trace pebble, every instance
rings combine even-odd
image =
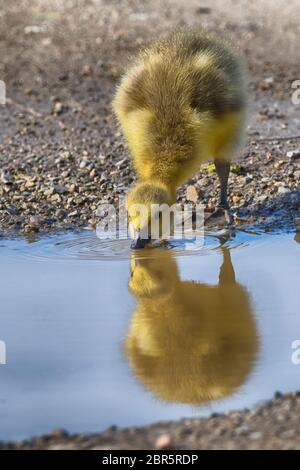
[[[264,194],[262,195],[261,195],[257,197],[257,201],[260,203],[262,203],[266,201],[268,197],[268,196]]]
[[[43,219],[41,217],[37,216],[31,216],[29,220],[29,225],[33,227],[38,227],[43,223]]]
[[[294,177],[296,180],[300,180],[300,170],[296,170],[294,173]]]
[[[46,31],[46,29],[44,25],[43,26],[35,25],[29,25],[24,28],[24,33],[28,35],[29,34],[37,34],[42,33]]]
[[[68,216],[69,217],[73,217],[77,216],[78,212],[79,211],[75,210],[74,211],[69,213]]]
[[[170,434],[162,434],[156,439],[155,444],[155,448],[160,450],[167,449],[171,448],[172,440]]]
[[[80,165],[79,163],[79,168],[82,169],[84,169],[88,164],[87,160],[81,160]]]
[[[242,184],[245,185],[251,182],[253,179],[252,175],[246,175],[246,176],[242,178]]]
[[[31,180],[27,180],[29,181],[26,181],[25,186],[26,189],[29,189],[34,187],[35,186],[35,182]]]
[[[250,440],[258,440],[262,438],[262,433],[260,432],[253,432],[251,433],[250,433],[248,437],[249,437]]]
[[[70,193],[74,193],[76,189],[76,185],[75,184],[71,184],[69,187],[69,191]]]
[[[197,203],[198,201],[198,195],[199,197],[198,191],[195,186],[191,185],[189,185],[186,190],[186,200],[192,202]]]
[[[0,183],[7,184],[11,183],[12,181],[12,177],[11,173],[10,173],[7,171],[3,170],[2,172],[1,170],[0,179]]]
[[[289,159],[294,160],[298,159],[299,157],[300,159],[300,149],[298,149],[296,150],[288,151],[286,155]]]
[[[266,77],[260,84],[260,88],[263,90],[267,90],[273,87],[274,83],[274,79],[271,75],[270,77]]]
[[[51,201],[54,202],[60,203],[62,200],[61,196],[60,195],[56,193],[57,194],[53,194],[51,197]]]
[[[53,113],[57,114],[61,114],[63,109],[63,104],[60,102],[56,102],[55,104],[54,102],[53,109]]]
[[[232,202],[235,204],[238,204],[239,203],[241,199],[240,196],[234,195],[232,198]]]
[[[59,194],[63,194],[68,192],[68,190],[65,186],[61,185],[54,185],[53,190],[54,188],[54,192]]]
[[[44,193],[45,196],[48,197],[52,196],[54,192],[54,188],[49,188],[45,190]]]
[[[279,186],[278,189],[278,194],[282,195],[286,195],[291,193],[291,190],[288,188],[283,186]]]

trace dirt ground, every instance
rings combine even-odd
[[[0,79],[6,83],[7,105],[0,105],[0,234],[48,232],[86,227],[93,229],[97,223],[96,210],[101,201],[117,202],[118,196],[126,191],[135,178],[121,134],[115,124],[111,108],[111,101],[116,85],[129,57],[149,42],[176,29],[204,29],[231,40],[248,62],[250,76],[249,117],[248,138],[244,149],[230,178],[230,202],[237,224],[254,224],[272,228],[279,225],[292,228],[294,218],[299,216],[300,198],[299,192],[300,106],[292,104],[292,82],[298,78],[300,53],[298,45],[300,4],[295,0],[287,3],[282,0],[255,1],[219,0],[204,2],[194,0],[140,1],[73,0],[66,2],[59,0],[26,0],[15,2],[4,2],[0,8]],[[218,199],[218,185],[216,175],[205,164],[196,176],[187,183],[196,187],[199,202],[203,202],[208,211],[213,211]],[[178,193],[178,199],[185,201],[187,191],[185,186]]]
[[[246,449],[295,449],[300,450],[300,425],[299,421],[300,405],[300,393],[293,393],[284,396],[277,392],[272,400],[253,410],[245,410],[233,412],[226,414],[215,414],[209,418],[183,419],[177,422],[162,422],[140,428],[123,428],[112,427],[100,434],[86,435],[82,434],[70,435],[63,430],[58,429],[49,434],[26,441],[12,443],[0,444],[0,449],[47,449],[51,450],[74,449],[108,450],[121,449],[223,449],[227,450]]]
[[[111,0],[28,0],[12,2],[0,0],[0,78],[6,85],[6,105],[0,105],[0,236],[26,233],[28,237],[45,232],[95,227],[97,220],[95,212],[100,201],[114,202],[136,179],[120,132],[115,124],[111,108],[111,101],[116,85],[129,57],[145,45],[175,29],[204,29],[231,40],[249,63],[249,121],[246,144],[230,177],[230,201],[237,224],[263,225],[268,230],[279,226],[300,231],[300,106],[292,103],[293,82],[299,78],[300,1],[268,0],[261,1],[233,0],[169,0],[165,1]],[[279,396],[255,411],[241,411],[207,419],[185,420],[178,423],[163,423],[140,429],[110,430],[98,436],[69,436],[60,430],[29,442],[2,445],[15,448],[284,448],[300,448],[298,414],[300,410],[299,395]],[[218,187],[216,176],[207,164],[187,183],[196,187],[199,200],[211,211],[217,203]],[[178,200],[186,200],[185,187],[178,192]]]

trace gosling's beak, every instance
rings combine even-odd
[[[141,249],[145,247],[150,241],[150,238],[141,238],[140,233],[141,232],[136,232],[134,239],[132,241],[131,245],[131,249]]]

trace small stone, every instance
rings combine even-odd
[[[294,437],[296,432],[295,431],[294,429],[291,429],[284,431],[281,435],[282,438],[286,439],[290,439]]]
[[[186,193],[186,197],[187,201],[191,201],[192,202],[197,203],[198,199],[198,192],[195,186],[191,185],[187,187]]]
[[[100,185],[108,181],[106,180],[108,179],[106,173],[103,172],[101,175],[100,180]]]
[[[64,159],[69,159],[70,157],[70,152],[68,151],[64,151],[61,153],[61,157]]]
[[[61,185],[54,185],[54,192],[59,194],[63,194],[67,192],[68,192],[68,190],[65,186]]]
[[[69,216],[67,217],[73,217],[77,216],[78,212],[79,211],[75,210],[67,215]]]
[[[155,442],[155,448],[158,449],[167,449],[171,447],[171,441],[172,443],[171,436],[168,434],[163,434],[159,436]]]
[[[245,184],[243,185],[250,183],[253,179],[252,175],[246,175],[242,180],[242,184]]]
[[[60,203],[61,201],[61,196],[58,194],[56,193],[51,196],[51,201],[54,202]]]
[[[253,432],[251,433],[250,433],[248,437],[249,437],[250,440],[257,440],[262,438],[262,433],[260,432]]]
[[[82,70],[82,76],[87,76],[91,74],[92,72],[92,66],[90,64],[86,64],[86,66],[85,64]]]
[[[53,113],[57,114],[61,114],[63,109],[63,104],[60,102],[56,102],[53,107]]]
[[[33,34],[37,34],[45,32],[46,30],[45,26],[33,25],[29,25],[24,28],[24,32],[26,35]]]
[[[260,88],[263,90],[267,90],[273,87],[274,83],[274,78],[272,76],[265,78],[260,84]]]
[[[24,226],[24,232],[27,233],[36,232],[38,231],[38,227],[28,224]]]
[[[300,159],[300,149],[298,149],[296,150],[288,151],[286,155],[289,159],[294,160],[298,159],[299,157]]]
[[[26,181],[25,186],[26,189],[30,189],[30,188],[34,187],[35,183],[31,180],[27,180],[29,181]]]
[[[2,171],[0,175],[0,181],[1,183],[8,184],[12,182],[12,178],[11,174],[7,171]]]
[[[44,194],[47,198],[48,197],[52,196],[54,192],[54,188],[48,188],[50,189],[46,189],[44,192]]]
[[[87,165],[88,164],[87,160],[81,160],[80,165],[79,163],[79,168],[82,169],[84,169]]]
[[[282,160],[281,160],[277,162],[276,161],[274,165],[275,169],[279,169],[280,168],[284,165],[284,161]]]
[[[99,158],[101,164],[104,164],[106,159],[106,155],[100,154],[98,158]]]
[[[115,163],[117,164],[115,164],[118,169],[122,167],[127,160],[126,158],[125,158],[117,162]]]
[[[38,216],[31,216],[29,220],[29,225],[32,227],[38,227],[40,226],[42,222],[42,218]]]
[[[202,6],[203,7],[198,7],[196,10],[196,14],[201,14],[199,15],[209,14],[211,13],[211,9],[210,7]]]
[[[288,188],[283,186],[279,186],[281,187],[278,187],[278,194],[282,195],[286,195],[291,193],[291,190]]]
[[[232,198],[232,200],[234,204],[238,204],[239,203],[241,198],[239,197],[241,196],[234,195]]]
[[[268,197],[267,195],[261,195],[257,197],[257,201],[260,203],[261,203],[265,202]]]

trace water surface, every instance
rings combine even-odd
[[[83,233],[47,237],[30,244],[25,240],[0,239],[0,339],[6,343],[7,365],[0,365],[0,439],[20,439],[47,432],[54,428],[64,428],[71,432],[97,432],[112,425],[132,426],[190,416],[200,416],[252,406],[272,396],[276,390],[287,391],[300,389],[300,366],[292,363],[292,343],[300,337],[299,281],[300,267],[300,243],[294,234],[260,234],[240,232],[225,244],[214,236],[206,236],[202,249],[193,243],[175,246],[167,250],[154,249],[148,254],[130,253],[128,241],[121,240],[112,244],[97,239],[94,233]]]

